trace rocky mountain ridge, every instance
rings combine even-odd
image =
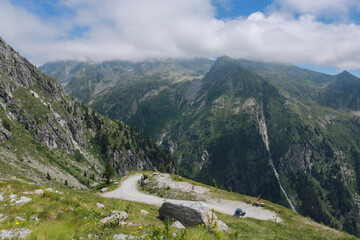
[[[105,163],[109,162],[120,176],[132,171],[147,169],[152,170],[161,168],[171,172],[176,172],[177,168],[170,155],[165,151],[156,146],[151,140],[120,121],[112,121],[93,110],[68,98],[58,82],[37,70],[30,62],[23,58],[0,38],[0,92],[1,140],[0,144],[1,164],[0,170],[2,177],[8,177],[15,176],[38,182],[46,182],[50,181],[56,184],[66,184],[79,188],[89,187],[93,182],[101,181],[103,171]]]

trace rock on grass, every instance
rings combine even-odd
[[[0,239],[5,239],[20,238],[24,239],[25,238],[32,232],[30,229],[20,228],[20,229],[2,230],[0,232]]]

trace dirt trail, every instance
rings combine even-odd
[[[113,191],[102,194],[103,197],[114,198],[145,203],[159,206],[165,201],[176,203],[183,203],[190,202],[184,200],[166,199],[159,197],[151,195],[146,194],[141,192],[137,189],[137,182],[141,179],[142,174],[137,174],[126,177],[128,178],[124,179],[120,187]],[[272,220],[272,221],[276,218],[276,214],[269,210],[259,207],[254,207],[250,205],[243,202],[220,199],[209,199],[204,201],[210,208],[215,210],[215,211],[229,215],[233,215],[236,208],[240,208],[246,211],[246,217],[248,217],[263,220]],[[278,217],[277,220],[279,222],[282,220]]]

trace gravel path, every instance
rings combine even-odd
[[[127,177],[122,183],[120,187],[113,191],[102,194],[103,197],[114,198],[145,203],[159,206],[166,200],[160,197],[155,196],[146,194],[141,192],[137,189],[137,184],[143,174],[136,174]],[[263,220],[274,220],[276,216],[275,212],[259,207],[254,207],[250,205],[243,202],[220,199],[209,199],[205,202],[210,208],[215,210],[215,211],[229,215],[233,215],[236,208],[240,208],[246,211],[246,217],[248,217]],[[177,203],[184,203],[189,202],[184,200],[166,199],[168,202]],[[278,217],[277,220],[279,222],[282,220]]]

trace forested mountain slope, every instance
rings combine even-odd
[[[221,57],[212,66],[209,71],[204,72],[208,63],[201,62],[197,65],[177,67],[171,71],[180,72],[193,71],[195,67],[203,70],[194,78],[189,78],[185,81],[166,81],[166,84],[154,75],[142,73],[142,86],[153,86],[149,88],[139,88],[128,78],[125,82],[119,74],[112,81],[123,84],[121,90],[111,87],[102,88],[102,97],[96,96],[85,102],[113,118],[118,118],[134,126],[171,150],[179,164],[181,172],[185,175],[209,184],[214,178],[220,187],[225,188],[229,187],[238,192],[255,196],[261,194],[265,198],[288,206],[292,204],[297,211],[333,227],[342,228],[351,233],[358,234],[359,214],[358,210],[360,187],[360,139],[359,94],[360,79],[346,72],[333,76],[315,72],[290,65],[252,62]],[[78,89],[84,89],[89,85],[80,83],[86,79],[90,80],[85,73],[80,79],[69,77],[66,81],[80,84]],[[69,76],[53,63],[51,70],[43,68],[46,72]],[[85,72],[84,68],[70,67],[68,71],[76,75]],[[118,106],[117,99],[126,99],[128,108],[124,109]],[[66,90],[75,97],[82,97],[66,85]],[[94,67],[90,72],[95,74],[99,73]],[[134,71],[135,79],[140,77]],[[102,76],[100,83],[106,82]],[[118,63],[120,69],[124,63]],[[150,67],[146,72],[152,72]]]

